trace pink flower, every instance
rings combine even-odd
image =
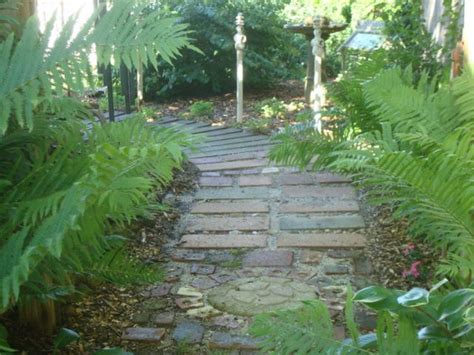
[[[413,276],[414,278],[418,278],[421,274],[418,268],[421,264],[421,261],[415,261],[411,266],[409,270],[404,270],[402,274],[403,277]]]
[[[405,247],[402,252],[405,256],[407,256],[416,248],[416,244],[411,242],[409,243],[405,246]]]

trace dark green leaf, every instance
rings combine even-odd
[[[70,329],[66,328],[61,328],[61,329],[58,334],[54,340],[54,348],[57,349],[62,349],[64,348],[71,343],[80,339],[80,335],[76,332]]]

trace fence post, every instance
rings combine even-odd
[[[314,96],[313,101],[314,123],[315,129],[320,133],[322,129],[321,114],[321,109],[324,102],[324,94],[322,84],[322,69],[323,45],[321,35],[321,27],[322,21],[321,17],[317,16],[313,20],[314,32],[314,37],[312,41],[312,45],[314,57],[314,87],[313,94]]]
[[[242,123],[243,111],[243,58],[245,45],[246,41],[246,37],[243,33],[244,17],[242,13],[238,13],[236,20],[236,28],[237,32],[234,36],[235,47],[236,51],[236,68],[237,90],[236,96],[237,106],[237,122]]]

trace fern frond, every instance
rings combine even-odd
[[[177,24],[175,19],[156,19],[153,12],[146,11],[147,1],[139,2],[120,0],[114,2],[112,7],[98,20],[101,8],[91,17],[76,35],[74,31],[75,16],[70,17],[63,27],[60,35],[50,48],[49,43],[54,22],[54,18],[47,23],[45,32],[40,36],[37,19],[33,17],[28,20],[22,35],[15,46],[13,33],[4,41],[0,43],[0,105],[0,134],[4,134],[12,118],[21,126],[31,130],[33,126],[33,111],[37,105],[65,95],[67,91],[81,92],[84,88],[84,79],[91,79],[88,54],[94,44],[97,48],[99,63],[119,65],[123,61],[129,68],[149,63],[156,66],[156,55],[160,54],[167,61],[174,59],[182,48],[191,46],[185,24]]]

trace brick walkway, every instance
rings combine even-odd
[[[199,188],[193,196],[185,196],[181,199],[190,206],[189,213],[184,215],[177,232],[177,240],[170,241],[168,247],[169,256],[167,284],[159,286],[155,296],[166,300],[168,307],[150,317],[167,319],[166,325],[148,320],[142,326],[144,331],[130,330],[126,334],[127,339],[142,341],[148,335],[164,349],[174,342],[184,342],[203,349],[229,349],[247,351],[255,348],[255,342],[245,334],[249,320],[233,301],[232,312],[227,312],[222,303],[210,305],[208,294],[239,280],[240,285],[248,279],[248,288],[263,296],[248,303],[263,302],[285,305],[285,278],[314,288],[314,296],[326,300],[334,317],[340,319],[345,290],[344,285],[351,284],[357,289],[365,285],[371,268],[363,253],[366,240],[364,234],[365,222],[361,215],[355,191],[347,178],[326,172],[310,173],[272,165],[266,157],[272,144],[267,136],[256,135],[234,128],[212,127],[206,124],[169,118],[162,121],[162,125],[188,130],[206,136],[206,141],[199,146],[199,150],[189,153],[190,160],[200,169]],[[299,285],[292,287],[292,298],[296,297]],[[239,295],[239,302],[245,303],[245,296]],[[343,334],[343,328],[338,328],[339,335]],[[223,294],[229,294],[229,290],[224,289]],[[261,279],[267,282],[254,282]]]

